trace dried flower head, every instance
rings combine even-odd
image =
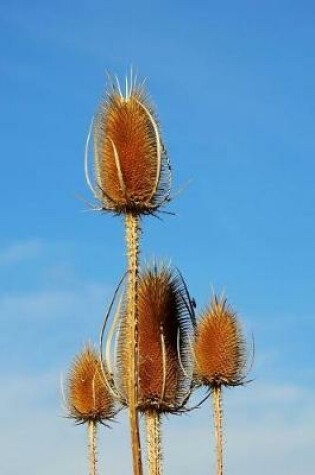
[[[192,365],[192,360],[189,341],[193,332],[193,327],[189,307],[189,296],[185,285],[180,275],[164,266],[159,267],[155,266],[146,270],[140,275],[138,291],[138,314],[139,358],[138,375],[139,379],[138,394],[138,408],[142,411],[148,411],[153,409],[159,412],[175,412],[181,410],[190,387],[190,376]],[[129,350],[128,331],[127,325],[122,324],[119,345],[119,369],[122,386],[126,388],[128,380],[128,354]]]
[[[75,359],[69,371],[67,385],[67,403],[70,417],[74,418],[77,422],[82,423],[92,421],[103,423],[114,416],[114,402],[112,397],[108,390],[104,380],[101,364],[96,351],[88,345]]]
[[[117,212],[132,212],[136,214],[146,214],[153,213],[169,199],[170,189],[170,169],[157,120],[143,85],[137,85],[131,74],[129,87],[126,78],[126,91],[123,95],[118,81],[111,81],[94,121],[95,185],[96,189],[92,188],[96,197],[100,201],[102,209]]]
[[[220,299],[215,296],[209,308],[205,310],[197,327],[195,344],[196,374],[196,379],[203,384],[214,387],[222,385],[233,386],[241,384],[244,382],[246,361],[245,354],[245,341],[238,321],[236,315],[224,298]]]

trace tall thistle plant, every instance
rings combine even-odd
[[[131,76],[127,78],[124,93],[117,79],[111,80],[90,127],[85,150],[85,172],[87,183],[97,203],[92,209],[124,217],[127,256],[126,287],[121,293],[118,305],[116,300],[124,278],[122,278],[111,303],[101,333],[101,356],[88,346],[75,358],[68,375],[66,401],[69,416],[79,423],[87,423],[89,436],[89,475],[96,475],[96,435],[98,424],[107,424],[116,414],[116,400],[128,407],[133,467],[133,475],[143,475],[139,422],[139,412],[144,416],[146,426],[148,475],[162,475],[162,449],[161,420],[163,413],[176,414],[192,410],[186,406],[192,389],[203,385],[209,390],[199,406],[212,394],[216,445],[216,475],[223,475],[222,412],[222,387],[244,385],[247,372],[246,343],[236,314],[223,298],[214,297],[197,324],[194,315],[195,302],[191,300],[185,283],[179,271],[160,265],[149,266],[140,272],[140,239],[142,218],[147,215],[155,215],[170,201],[171,171],[156,115],[144,87]],[[106,355],[103,359],[103,339],[110,315],[116,305],[116,312],[106,339]],[[91,137],[94,143],[94,157],[93,178],[89,172],[88,155]],[[115,356],[113,365],[111,345],[115,341]]]
[[[138,323],[139,345],[139,379],[138,404],[139,411],[144,414],[146,426],[147,444],[147,459],[149,475],[162,475],[161,415],[184,412],[186,403],[190,394],[193,363],[189,342],[193,333],[192,317],[189,308],[190,298],[185,284],[181,276],[174,270],[163,265],[154,265],[141,272],[139,280],[138,293]],[[128,345],[130,338],[130,328],[128,324],[127,314],[123,314],[120,328],[117,365],[120,383],[119,385],[123,392],[128,383]]]
[[[87,183],[99,205],[96,209],[124,215],[125,221],[128,277],[127,292],[127,305],[126,324],[128,328],[129,340],[128,359],[126,363],[128,370],[128,402],[134,475],[143,475],[142,464],[138,412],[137,405],[139,389],[139,340],[138,317],[138,295],[141,216],[155,214],[170,198],[171,177],[169,164],[162,140],[158,121],[143,84],[137,84],[131,74],[127,80],[124,94],[118,81],[111,81],[92,124],[86,145],[85,167]],[[94,142],[94,178],[93,183],[89,177],[87,160],[89,139],[93,132]]]
[[[223,454],[222,431],[222,386],[233,387],[244,384],[247,372],[246,369],[246,346],[245,341],[238,318],[233,310],[227,303],[226,299],[215,296],[210,305],[203,313],[197,326],[195,344],[195,360],[196,366],[195,370],[197,383],[206,386],[211,389],[213,398],[214,425],[215,429],[216,449],[216,471],[217,475],[223,475]]]
[[[74,360],[68,373],[66,395],[65,395],[68,417],[74,419],[77,424],[86,424],[88,428],[89,454],[89,475],[97,475],[96,438],[97,429],[99,424],[105,425],[112,420],[115,414],[115,402],[104,380],[103,371],[98,354],[92,347],[86,346],[78,356]]]

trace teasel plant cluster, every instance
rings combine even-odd
[[[88,429],[89,475],[97,475],[97,431],[100,425],[110,426],[120,410],[127,409],[129,416],[129,425],[133,475],[163,475],[163,457],[161,423],[163,416],[191,412],[199,407],[212,395],[213,405],[216,460],[216,475],[223,475],[222,410],[222,388],[245,385],[248,372],[247,344],[238,317],[225,298],[214,295],[209,305],[200,315],[196,315],[196,304],[179,269],[156,260],[150,264],[140,265],[141,224],[146,217],[168,212],[163,209],[171,200],[171,168],[156,113],[144,82],[140,83],[132,72],[127,77],[123,88],[116,77],[109,77],[107,89],[91,122],[85,147],[84,162],[85,179],[95,202],[88,205],[96,212],[113,214],[124,219],[126,268],[110,302],[100,334],[99,348],[87,344],[74,359],[69,369],[63,394],[67,415],[78,424],[86,424]],[[205,394],[194,407],[190,402],[191,394],[201,387],[205,387]],[[144,417],[146,451],[139,424],[139,417]],[[91,142],[93,142],[93,165],[89,161]],[[146,466],[143,460],[146,453]]]

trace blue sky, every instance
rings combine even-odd
[[[83,175],[83,150],[89,123],[104,90],[107,70],[123,77],[132,65],[146,80],[157,109],[174,172],[174,190],[191,179],[185,191],[168,206],[177,216],[164,216],[162,222],[148,217],[143,224],[143,257],[171,259],[183,272],[200,310],[209,300],[212,287],[227,294],[242,319],[248,335],[254,331],[257,350],[253,382],[249,387],[229,392],[225,402],[227,473],[273,473],[313,475],[315,466],[314,447],[315,359],[313,348],[315,325],[315,286],[314,161],[315,5],[309,1],[170,2],[42,1],[3,1],[0,13],[0,39],[3,51],[0,59],[1,157],[0,307],[1,318],[0,361],[3,384],[0,401],[2,423],[0,469],[6,475],[16,475],[23,470],[34,475],[86,473],[85,433],[60,417],[59,375],[87,339],[97,339],[106,303],[125,265],[122,219],[89,212],[78,196],[91,199]],[[208,472],[214,458],[209,407],[205,407],[195,415],[166,422],[165,472],[184,475]],[[129,472],[126,420],[101,438],[106,457],[105,468],[114,475]]]

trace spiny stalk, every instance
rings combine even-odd
[[[162,464],[161,435],[160,414],[154,410],[145,412],[146,431],[147,439],[147,450],[148,472],[149,475],[162,475]]]
[[[213,400],[214,424],[215,429],[216,451],[216,475],[223,475],[223,446],[222,423],[222,400],[221,396],[222,396],[221,392],[222,390],[220,386],[213,388],[213,394],[212,392]]]
[[[95,420],[89,420],[88,425],[89,450],[89,475],[96,475],[97,471],[96,469],[97,465],[96,452],[96,431],[97,429]]]
[[[127,391],[130,425],[134,475],[142,475],[142,462],[138,412],[137,408],[138,396],[138,392],[139,366],[138,362],[139,358],[138,325],[138,307],[137,303],[138,295],[139,254],[139,247],[140,225],[138,216],[127,212],[125,220],[128,268],[127,299],[127,320],[129,349],[128,354],[129,362],[128,366],[129,372],[129,379],[127,387]]]

